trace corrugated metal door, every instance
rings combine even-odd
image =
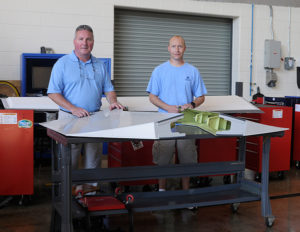
[[[208,95],[231,95],[231,59],[232,37],[232,19],[222,18],[204,17],[200,16],[150,12],[122,9],[115,9],[114,48],[114,83],[118,96],[143,96],[147,95],[146,88],[153,69],[159,64],[168,60],[169,56],[167,49],[169,38],[174,35],[180,35],[184,37],[187,47],[184,58],[186,62],[190,63],[198,68],[206,85],[208,91]]]

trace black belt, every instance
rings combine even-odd
[[[69,114],[73,114],[71,112],[61,109],[59,110]]]
[[[69,114],[73,114],[71,112],[61,109],[59,110]],[[89,112],[89,114],[93,114],[100,111],[101,110],[97,110],[93,112]]]

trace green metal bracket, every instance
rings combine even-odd
[[[219,116],[219,113],[211,112],[199,111],[190,109],[186,109],[187,110],[183,111],[184,114],[184,118],[178,120],[176,123],[187,125],[196,126],[215,135],[216,135],[217,131],[228,130],[230,130],[231,126],[231,122]]]

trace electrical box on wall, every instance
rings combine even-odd
[[[290,70],[294,68],[295,59],[292,57],[285,57],[284,60],[284,67],[286,70]]]
[[[281,43],[280,41],[270,40],[265,40],[265,44],[264,61],[264,67],[267,68],[280,68],[281,54]]]

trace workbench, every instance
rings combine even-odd
[[[108,214],[117,213],[125,213],[129,210],[131,213],[158,210],[176,209],[181,208],[207,206],[225,204],[231,204],[233,211],[237,210],[239,204],[243,202],[257,201],[261,200],[261,214],[265,219],[266,224],[269,228],[273,225],[275,218],[272,212],[268,192],[269,170],[269,161],[270,141],[272,137],[284,136],[284,132],[283,128],[272,127],[266,132],[262,132],[266,126],[261,124],[256,123],[258,134],[252,133],[247,135],[227,134],[215,136],[201,129],[196,127],[178,125],[172,130],[182,135],[179,137],[174,136],[170,138],[166,137],[159,139],[212,139],[222,137],[237,137],[239,141],[238,158],[236,161],[217,162],[193,164],[181,164],[160,166],[127,167],[71,170],[71,144],[90,142],[110,142],[114,141],[118,142],[136,140],[136,138],[100,137],[82,137],[65,135],[55,130],[48,128],[46,133],[53,139],[52,158],[53,202],[51,230],[52,232],[56,231],[69,232],[73,231],[72,218],[78,216],[78,211],[72,202],[72,184],[76,183],[101,182],[112,182],[164,178],[229,174],[236,174],[236,182],[232,184],[186,190],[182,190],[159,192],[142,192],[130,193],[135,199],[127,204],[125,211],[103,212]],[[246,151],[246,137],[254,135],[263,137],[262,165],[261,184],[244,178]],[[124,200],[129,194],[122,194]]]

